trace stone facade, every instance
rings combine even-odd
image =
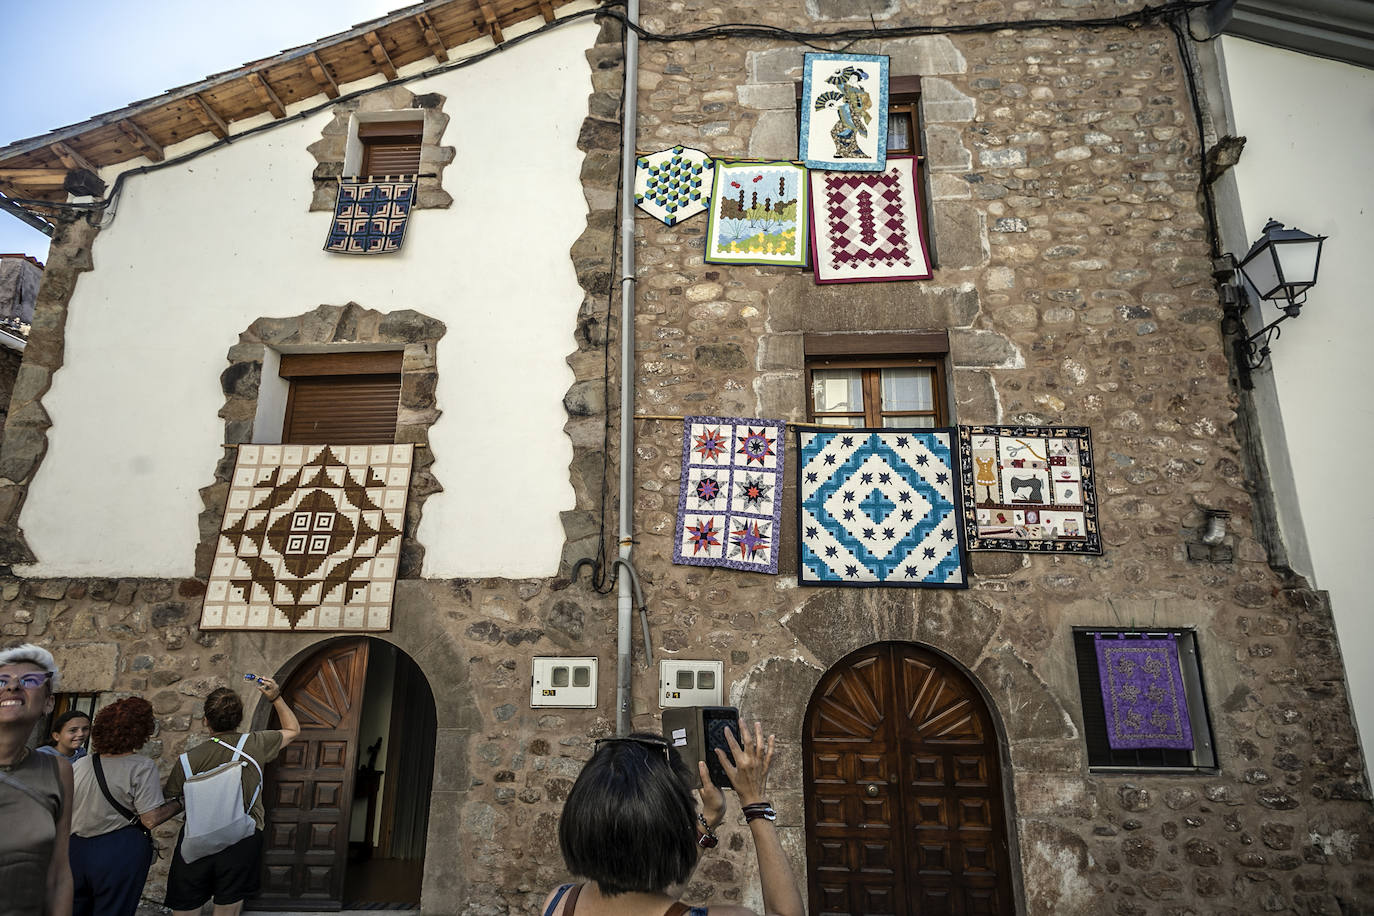
[[[805,271],[703,264],[704,217],[673,227],[637,218],[636,412],[806,418],[804,333],[947,330],[954,421],[1092,426],[1106,551],[1102,557],[975,554],[968,591],[797,588],[793,486],[787,486],[779,577],[670,564],[682,428],[675,422],[637,422],[634,554],[649,604],[657,657],[724,659],[728,697],[781,741],[771,793],[796,874],[805,874],[801,720],[820,675],[851,651],[885,639],[928,645],[960,664],[982,688],[1002,730],[1019,907],[1028,914],[1340,913],[1374,911],[1374,812],[1345,697],[1343,668],[1324,595],[1274,571],[1252,527],[1251,488],[1243,468],[1199,188],[1200,148],[1175,35],[1157,21],[1082,30],[1067,20],[1123,12],[1123,4],[888,3],[873,14],[879,28],[991,21],[1041,8],[1063,25],[857,42],[854,52],[890,54],[894,75],[920,75],[936,271],[932,281],[817,287]],[[439,731],[423,903],[426,914],[531,912],[564,875],[556,839],[557,812],[595,737],[613,730],[614,598],[593,593],[585,580],[401,580],[389,639],[419,662],[437,696]],[[290,674],[318,637],[197,632],[200,580],[5,580],[0,584],[0,633],[50,645],[92,690],[149,695],[161,723],[152,751],[167,766],[193,734],[200,696],[248,669]],[[614,530],[614,436],[606,437],[617,374],[614,241],[622,54],[611,25],[588,53],[594,89],[580,138],[588,229],[569,252],[584,290],[566,405],[577,506],[565,514],[564,574]],[[1071,639],[1072,626],[1196,627],[1219,764],[1214,772],[1107,774],[1088,770]],[[644,43],[639,78],[639,148],[691,144],[719,156],[795,156],[794,96],[803,50],[792,41],[732,38]],[[602,690],[597,710],[532,710],[528,705],[531,656],[599,654]],[[687,897],[760,905],[744,824],[732,819],[691,883]],[[40,373],[61,365],[61,307],[89,246],[89,229],[58,240],[34,323]],[[13,404],[0,470],[19,496],[44,446],[39,387]],[[391,317],[334,306],[275,326],[253,325],[251,345],[320,324],[329,340],[350,321],[383,334]],[[650,31],[676,33],[732,18],[717,6],[647,3],[643,22]],[[818,30],[847,3],[756,3],[750,16],[777,27]],[[1189,561],[1208,507],[1229,510],[1230,562]],[[634,725],[656,729],[656,667],[644,667],[636,645]],[[250,396],[226,379],[226,442],[239,442]],[[418,320],[389,340],[418,348],[443,332]],[[208,469],[204,537],[209,538],[224,469]],[[251,376],[253,353],[235,348],[229,361]]]

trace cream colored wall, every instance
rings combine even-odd
[[[410,308],[445,322],[449,331],[439,344],[438,406],[444,414],[431,430],[435,474],[446,489],[428,499],[418,537],[426,548],[424,575],[532,577],[555,573],[564,539],[558,512],[573,508],[563,397],[574,379],[566,364],[582,294],[567,252],[586,223],[577,138],[592,84],[584,55],[598,28],[588,20],[551,31],[468,68],[406,84],[413,93],[442,93],[450,121],[441,143],[457,148],[443,184],[455,201],[450,209],[415,211],[402,252],[366,258],[321,251],[332,214],[309,211],[315,160],[307,151],[331,116],[330,110],[233,143],[181,165],[126,180],[113,220],[92,246],[95,271],[82,275],[70,304],[65,360],[42,404],[52,418],[48,452],[30,489],[20,522],[39,562],[22,570],[30,576],[180,576],[192,574],[201,488],[213,482],[224,430],[219,379],[228,349],[256,317],[301,315],[321,305],[353,302],[381,313]],[[200,139],[166,152],[174,158]],[[291,110],[320,104],[323,95]]]
[[[1259,378],[1258,395],[1277,393],[1277,405],[1267,403],[1266,450],[1286,449],[1293,485],[1278,480],[1281,519],[1296,568],[1329,592],[1366,759],[1374,759],[1374,668],[1366,660],[1374,645],[1374,624],[1365,574],[1373,539],[1374,489],[1368,462],[1374,450],[1374,363],[1369,354],[1374,328],[1366,276],[1374,246],[1374,184],[1369,171],[1374,145],[1374,71],[1226,37],[1223,49],[1235,129],[1249,140],[1235,171],[1248,240],[1257,239],[1269,217],[1314,234],[1327,235],[1318,280],[1300,317],[1284,324],[1282,337],[1273,344],[1272,388]],[[1281,417],[1282,441],[1273,441],[1275,405]],[[1264,321],[1272,321],[1279,313],[1266,304]]]

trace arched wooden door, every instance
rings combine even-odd
[[[337,910],[341,908],[347,858],[350,817],[357,760],[357,737],[368,659],[368,639],[358,638],[329,643],[304,663],[288,679],[281,692],[300,720],[301,734],[268,769],[265,792],[266,818],[263,882],[252,908],[279,910]]]
[[[882,643],[851,653],[824,675],[813,694],[806,715],[803,739],[809,897],[812,916],[887,914],[895,916],[1014,913],[1009,848],[997,735],[989,712],[974,684],[956,666],[937,654],[906,643]]]

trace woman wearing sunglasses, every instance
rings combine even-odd
[[[602,740],[570,791],[559,824],[560,847],[569,872],[585,879],[584,883],[563,885],[548,895],[542,913],[551,916],[757,916],[749,909],[733,905],[689,907],[678,900],[702,852],[716,846],[715,827],[723,821],[726,805],[723,793],[711,783],[704,761],[698,764],[702,785],[700,814],[689,786],[690,772],[663,738],[649,733]],[[764,792],[774,749],[773,735],[764,740],[761,724],[755,722],[752,735],[747,725],[738,738],[726,731],[733,762],[722,752],[717,751],[746,817],[756,851],[765,913],[780,916],[803,916],[803,904],[774,827],[774,815]]]
[[[74,886],[68,862],[68,840],[71,822],[73,779],[71,764],[66,758],[31,751],[26,744],[38,720],[52,711],[59,676],[52,654],[36,645],[23,645],[0,652],[0,826],[0,916],[71,916]]]

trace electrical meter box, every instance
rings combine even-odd
[[[555,707],[594,708],[597,704],[598,657],[534,657],[532,661],[531,707]]]
[[[659,701],[660,708],[702,706],[719,706],[722,702],[722,681],[723,665],[722,661],[672,659],[660,661],[660,678]]]

